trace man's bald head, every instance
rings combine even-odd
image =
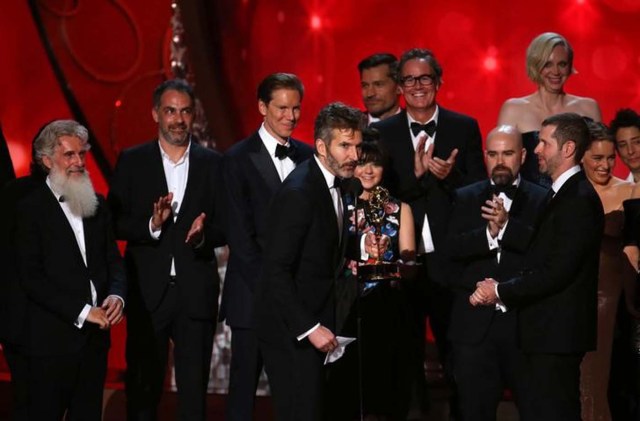
[[[507,185],[513,183],[517,177],[521,166],[524,162],[526,155],[526,151],[523,146],[521,133],[513,126],[506,125],[502,125],[491,130],[486,139],[485,158],[488,173],[490,177],[496,185]]]

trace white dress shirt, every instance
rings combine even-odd
[[[276,146],[281,143],[266,130],[264,122],[259,129],[258,133],[273,162],[281,181],[282,181],[295,169],[296,165],[291,158],[287,157],[280,159],[275,156]],[[291,147],[289,140],[283,145],[286,147]]]
[[[427,135],[423,130],[418,135],[414,135],[411,129],[411,123],[415,122],[422,124],[426,124],[433,121],[437,124],[439,112],[439,108],[436,104],[436,109],[433,115],[427,122],[423,123],[416,120],[407,112],[408,126],[412,141],[414,151],[416,150],[422,136],[426,136],[427,140],[425,144],[425,152],[429,147],[430,145],[434,144],[438,132],[434,133],[432,137]],[[423,226],[418,247],[418,253],[430,253],[435,251],[435,248],[428,218],[428,216],[425,212]]]
[[[160,149],[162,161],[168,192],[173,193],[172,210],[173,218],[175,222],[179,214],[180,208],[183,201],[188,179],[189,167],[189,155],[191,143],[190,142],[185,152],[177,162],[173,162],[163,149],[162,144],[158,141]],[[151,236],[155,239],[159,239],[161,234],[161,228],[155,231],[152,228],[151,222],[153,218],[152,216],[149,221],[149,229]],[[176,276],[175,265],[175,260],[172,258],[170,276]]]

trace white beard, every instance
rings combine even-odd
[[[84,218],[90,217],[95,215],[98,205],[98,200],[86,169],[81,176],[70,176],[54,167],[50,169],[49,177],[52,189],[64,197],[64,201],[74,215]]]

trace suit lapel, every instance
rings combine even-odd
[[[393,144],[398,152],[395,156],[399,157],[403,169],[404,168],[414,168],[414,158],[415,152],[409,126],[408,125],[408,119],[406,110],[402,110],[401,116],[397,121],[397,125],[394,131],[398,135],[396,140]]]
[[[318,194],[320,206],[322,207],[322,211],[327,219],[331,222],[333,236],[335,239],[336,246],[339,243],[337,215],[336,214],[331,194],[321,170],[315,160],[313,158],[310,162],[310,170],[312,171],[315,188]]]
[[[83,218],[83,226],[85,247],[86,257],[86,265],[88,269],[92,262],[92,258],[94,255],[94,243],[92,240],[96,238],[96,217],[90,218]]]
[[[184,215],[187,207],[191,201],[192,197],[198,189],[198,184],[202,181],[197,177],[203,173],[201,170],[203,164],[201,158],[201,147],[192,142],[189,151],[189,166],[187,180],[183,199],[180,205],[180,211],[176,220],[176,225],[181,220],[182,215]],[[165,182],[166,184],[166,177]]]
[[[528,202],[528,193],[525,186],[524,185],[522,178],[520,184],[515,192],[514,199],[513,197],[511,208],[509,212],[509,215],[517,216],[522,214],[524,210],[523,208],[524,204]]]
[[[453,143],[449,140],[455,138],[452,134],[455,130],[450,117],[449,111],[440,106],[439,105],[437,126],[434,145],[433,155],[443,159],[447,159],[453,150]]]
[[[156,191],[160,191],[162,195],[166,195],[168,192],[168,187],[161,154],[159,141],[155,141],[157,142],[151,144],[154,145],[154,152],[151,159],[150,168],[150,172],[151,170],[154,176],[150,178],[155,182],[155,186]]]
[[[256,168],[258,172],[263,178],[269,187],[274,191],[280,186],[281,181],[272,159],[257,132],[252,138],[253,148],[249,155],[251,161]]]
[[[59,227],[59,232],[57,234],[61,236],[61,244],[67,244],[60,247],[69,247],[76,251],[73,253],[79,264],[86,268],[81,252],[72,227],[60,205],[48,186],[45,185],[46,204],[50,208],[50,212],[48,212],[56,221],[51,224],[57,231],[58,229],[54,227]],[[86,246],[86,231],[85,233],[85,248]]]

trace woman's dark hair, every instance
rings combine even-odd
[[[360,157],[358,164],[361,165],[369,163],[373,163],[377,165],[384,166],[387,164],[388,156],[383,146],[379,140],[379,133],[376,129],[368,128],[363,131],[363,141],[361,145]]]

